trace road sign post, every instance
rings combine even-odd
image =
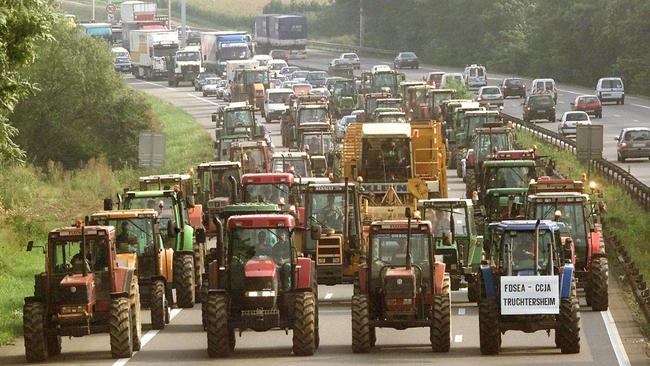
[[[576,127],[576,155],[579,160],[586,161],[588,165],[588,170],[587,175],[590,179],[591,167],[590,160],[602,158],[603,146],[603,125],[584,125],[578,124]]]
[[[165,159],[165,147],[166,139],[165,134],[150,132],[141,132],[139,136],[139,149],[138,153],[139,163],[139,167],[144,168],[159,168],[164,167]]]

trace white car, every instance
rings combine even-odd
[[[616,104],[620,104],[623,105],[625,98],[624,87],[622,79],[617,77],[608,77],[599,79],[595,89],[598,96],[602,103],[610,101],[616,101]]]
[[[570,111],[564,113],[561,119],[558,124],[558,133],[563,136],[575,135],[577,130],[577,125],[592,125],[589,115],[583,111]]]
[[[260,67],[261,66],[267,66],[269,62],[270,61],[274,59],[271,56],[267,55],[256,55],[251,59],[258,61]]]
[[[202,88],[202,94],[204,97],[208,96],[217,95],[217,90],[219,87],[219,83],[221,79],[217,77],[209,77],[211,78],[206,78],[205,83]]]
[[[374,73],[379,72],[391,71],[391,69],[389,65],[374,65],[371,70],[373,74]]]
[[[265,90],[264,110],[266,122],[269,123],[274,120],[280,120],[288,108],[290,100],[290,98],[294,93],[292,89],[284,88],[278,88],[274,89],[269,89]]]
[[[278,78],[282,75],[280,73],[282,69],[288,66],[286,61],[279,59],[274,59],[269,61],[268,61],[267,65],[269,68],[270,73],[276,78]],[[281,76],[284,77],[284,75]]]
[[[484,105],[490,104],[489,105],[502,107],[504,103],[503,96],[499,87],[495,86],[483,86],[478,89],[477,101]]]
[[[342,53],[339,58],[348,60],[353,65],[354,69],[360,69],[360,60],[359,56],[355,53]]]

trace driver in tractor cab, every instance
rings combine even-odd
[[[254,256],[265,256],[269,257],[272,256],[274,246],[270,238],[267,237],[266,232],[262,230],[258,232],[257,242],[255,246],[255,251]]]
[[[320,148],[319,142],[316,136],[312,136],[309,142],[308,143],[308,147],[310,152],[317,154],[319,153],[321,149]]]
[[[334,228],[339,227],[343,219],[343,213],[340,207],[335,205],[335,195],[331,193],[327,195],[327,204],[322,210],[320,214],[321,218],[319,221],[329,228]]]
[[[73,273],[79,273],[77,274],[83,273],[83,266],[85,265],[87,273],[91,271],[92,255],[91,250],[91,246],[89,241],[85,241],[85,246],[86,258],[83,257],[83,249],[80,244],[80,249],[78,253],[73,256],[71,260],[72,269]]]
[[[129,225],[127,221],[123,221],[121,224],[121,232],[117,235],[116,239],[118,246],[118,253],[133,253],[137,252],[137,238],[129,233]]]

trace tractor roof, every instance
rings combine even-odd
[[[326,177],[301,177],[297,179],[298,185],[302,185],[326,184],[331,183],[330,179]]]
[[[243,149],[252,148],[262,148],[267,146],[266,142],[261,140],[257,140],[259,141],[241,141],[233,142],[231,145],[231,149],[236,148],[245,148]]]
[[[208,162],[200,163],[198,166],[199,170],[209,170],[213,168],[238,168],[238,170],[241,166],[241,162],[221,161],[215,161],[213,162]]]
[[[386,231],[407,232],[408,228],[408,222],[405,218],[400,220],[390,220],[372,221],[370,230],[371,232],[378,231]],[[433,233],[431,221],[426,220],[411,220],[411,230],[414,230],[422,232]]]
[[[499,111],[480,109],[482,110],[474,110],[468,111],[465,113],[465,117],[483,116],[494,117],[499,117]]]
[[[294,182],[294,175],[290,173],[252,173],[248,174],[244,174],[241,180],[242,184],[271,184],[286,183],[292,185]]]
[[[527,188],[509,188],[506,187],[502,188],[493,188],[486,190],[486,194],[493,196],[519,195],[523,195],[527,192]]]
[[[367,138],[388,138],[392,137],[403,138],[410,138],[411,134],[411,127],[409,124],[401,123],[371,123],[369,124],[363,124],[362,129],[362,137]]]
[[[292,152],[277,152],[273,153],[272,158],[274,160],[282,160],[283,158],[287,160],[294,159],[292,160],[298,159],[302,160],[303,159],[308,159],[309,157],[308,153],[304,152],[299,152],[296,151]]]
[[[536,163],[534,160],[486,160],[483,164],[484,167],[494,168],[509,167],[534,167]]]
[[[505,221],[490,223],[489,225],[490,229],[500,231],[530,231],[535,230],[537,220],[512,220],[510,221]],[[565,227],[563,223],[556,222],[549,220],[540,220],[539,227],[540,230],[548,230],[554,232],[559,230]]]
[[[587,194],[576,192],[537,192],[532,195],[529,187],[527,199],[530,202],[534,201],[542,203],[547,202],[576,202],[581,203],[589,200],[589,195]]]
[[[226,205],[223,212],[230,213],[240,213],[244,214],[259,213],[257,214],[266,213],[277,213],[282,212],[280,208],[277,204],[269,203],[256,202],[252,203],[242,203]]]
[[[165,174],[163,175],[157,175],[145,176],[139,177],[139,182],[159,182],[157,181],[166,182],[180,182],[186,180],[192,179],[192,176],[188,174]]]
[[[149,218],[158,218],[158,212],[153,209],[132,209],[130,210],[122,210],[102,211],[96,212],[91,215],[91,218],[97,220],[124,219]]]
[[[453,89],[431,89],[429,90],[431,93],[438,94],[443,94],[454,93],[457,91]]]
[[[283,228],[292,229],[295,225],[295,219],[293,216],[286,214],[255,214],[251,215],[241,215],[231,216],[228,220],[227,225],[228,229],[232,230],[237,228],[244,229],[269,228]]]
[[[314,183],[310,182],[304,189],[311,192],[325,192],[323,193],[332,192],[343,192],[345,187],[345,183],[317,183],[319,182]],[[356,184],[353,182],[348,182],[348,189],[353,188]]]
[[[49,234],[50,237],[82,237],[82,226],[83,228],[83,234],[86,236],[96,236],[100,233],[108,233],[109,238],[115,236],[115,228],[112,226],[102,226],[88,225],[84,227],[82,224],[78,226],[61,227],[51,230]]]
[[[584,190],[584,183],[581,181],[576,181],[569,179],[552,179],[546,176],[542,176],[536,181],[531,183],[529,187],[529,192],[533,193],[546,192],[575,192],[582,193]]]
[[[125,193],[125,197],[130,198],[154,198],[168,196],[168,197],[175,196],[177,192],[173,190],[152,190],[150,191],[129,191]]]
[[[418,207],[428,208],[443,207],[472,207],[473,203],[471,199],[453,198],[439,198],[441,199],[436,199],[418,200]]]

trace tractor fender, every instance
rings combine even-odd
[[[593,231],[595,232],[590,232],[588,243],[589,243],[589,251],[590,257],[595,257],[600,254],[604,254],[605,248],[604,242],[602,237],[602,233],[598,231]]]
[[[364,263],[359,266],[358,272],[359,284],[359,289],[362,294],[368,293],[368,269],[367,265]]]
[[[568,298],[571,296],[572,288],[573,273],[574,269],[573,264],[568,263],[564,265],[563,270],[561,274],[560,285],[560,298]]]
[[[203,222],[202,218],[203,216],[203,212],[202,205],[200,204],[195,204],[194,207],[188,208],[189,224],[194,228],[199,228],[203,227]]]
[[[486,296],[488,299],[492,299],[496,298],[496,290],[494,278],[494,275],[489,265],[480,265],[480,269],[483,281]]]
[[[158,272],[159,276],[164,278],[166,283],[171,283],[173,280],[173,266],[174,250],[170,248],[162,249],[158,254],[159,256],[158,267],[159,265]]]
[[[312,270],[313,262],[310,258],[302,257],[298,257],[297,261],[295,273],[296,280],[295,281],[296,284],[295,289],[311,290],[312,286],[312,282],[316,280],[311,278],[313,272]]]
[[[111,287],[112,292],[120,293],[124,292],[128,294],[130,290],[131,284],[134,275],[135,269],[123,266],[117,265],[113,271],[114,273],[114,282]]]
[[[436,262],[434,265],[434,294],[441,294],[443,293],[444,281],[444,275],[446,268],[446,266],[444,262]]]
[[[188,225],[184,225],[183,228],[183,234],[181,237],[181,244],[180,242],[181,247],[176,249],[180,250],[178,251],[187,252],[192,252],[193,254],[194,248],[193,250],[194,238],[194,229],[192,226]]]
[[[217,289],[219,284],[219,266],[217,261],[215,260],[214,260],[209,263],[208,268],[208,288],[211,289]]]

